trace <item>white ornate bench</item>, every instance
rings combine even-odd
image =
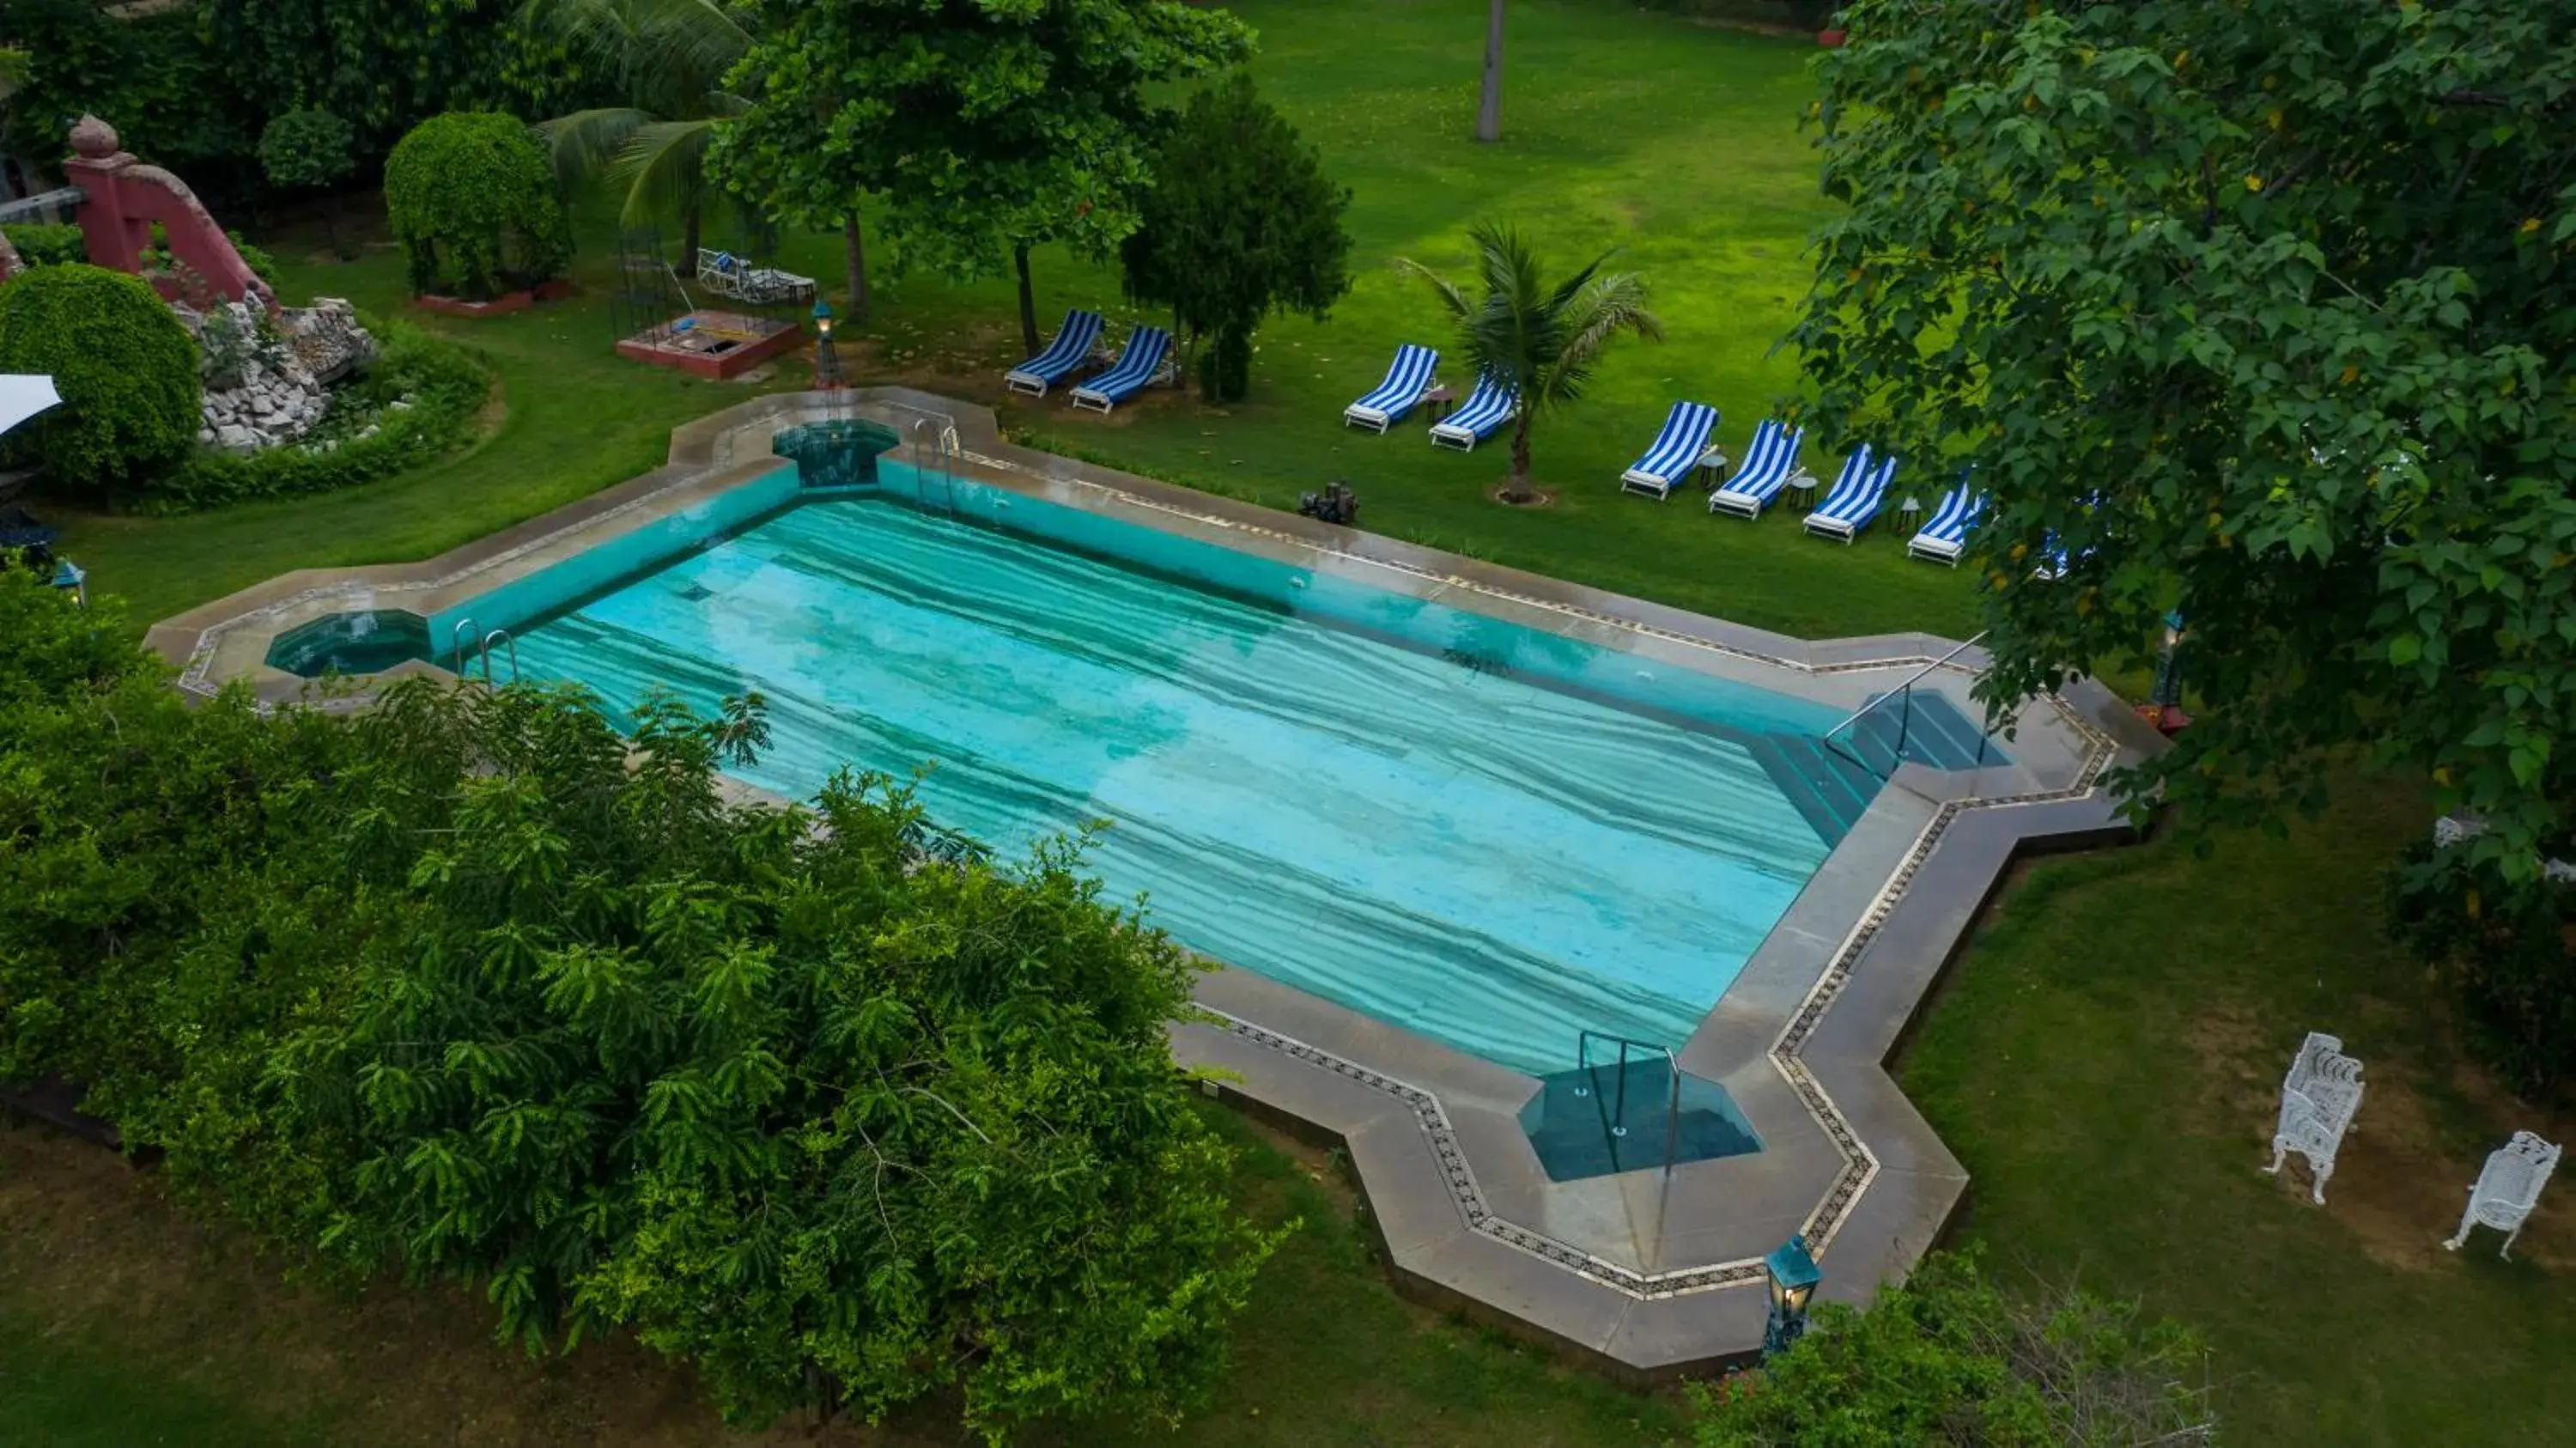
[[[2359,1105],[2362,1093],[2361,1063],[2342,1053],[2340,1039],[2313,1031],[2307,1035],[2284,1080],[2281,1106],[2273,1141],[2274,1159],[2263,1171],[2277,1175],[2288,1152],[2295,1151],[2307,1158],[2313,1175],[2312,1200],[2321,1206],[2325,1184],[2332,1174],[2338,1147]]]
[[[2509,1251],[2561,1156],[2561,1147],[2548,1143],[2530,1131],[2517,1131],[2506,1146],[2491,1153],[2471,1191],[2471,1199],[2455,1236],[2444,1243],[2446,1249],[2457,1251],[2465,1242],[2473,1228],[2480,1225],[2508,1233],[2499,1255],[2509,1260]]]

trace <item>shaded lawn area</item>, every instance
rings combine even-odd
[[[318,1444],[598,1445],[602,1448],[928,1447],[960,1443],[953,1404],[929,1404],[880,1430],[789,1421],[752,1435],[724,1428],[697,1397],[689,1378],[626,1341],[590,1345],[577,1355],[536,1362],[490,1338],[490,1312],[477,1293],[384,1284],[356,1299],[279,1282],[279,1268],[227,1232],[204,1230],[158,1197],[155,1181],[96,1148],[0,1119],[0,1442],[23,1448],[170,1443],[220,1448]],[[1236,1368],[1216,1404],[1174,1432],[1150,1425],[1102,1424],[1038,1428],[1022,1441],[1066,1445],[1559,1445],[1674,1442],[1687,1426],[1678,1396],[1638,1397],[1494,1336],[1453,1325],[1397,1300],[1377,1270],[1372,1243],[1332,1162],[1267,1138],[1228,1111],[1210,1107],[1211,1119],[1244,1149],[1238,1195],[1261,1220],[1304,1222],[1262,1277],[1232,1345]]]
[[[2207,860],[2174,841],[2033,868],[1961,961],[1901,1067],[1903,1085],[1973,1175],[1966,1231],[1991,1243],[1997,1267],[2083,1281],[2199,1327],[2213,1346],[2229,1443],[2401,1445],[2576,1442],[2576,1295],[2576,1200],[2562,1171],[2507,1263],[2497,1258],[2500,1235],[2482,1231],[2457,1255],[2443,1251],[2485,1155],[2518,1127],[2564,1142],[2576,1129],[2576,1111],[2521,1106],[2487,1084],[2455,1037],[2448,989],[2381,935],[2376,876],[2430,818],[2419,800],[2354,779],[2328,817],[2281,840],[2230,834]],[[2337,1034],[2364,1064],[2365,1096],[2319,1209],[2298,1157],[2276,1179],[2262,1176],[2286,1064],[2308,1029]]]

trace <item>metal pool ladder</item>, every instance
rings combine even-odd
[[[483,665],[484,679],[487,689],[494,686],[493,646],[496,640],[507,646],[513,685],[519,681],[519,670],[514,637],[508,630],[496,628],[485,634],[477,651]]]
[[[955,515],[954,460],[962,455],[962,445],[953,422],[941,414],[927,414],[914,419],[910,432],[911,465],[914,469],[920,504],[926,509],[931,505],[930,480],[935,474],[940,481],[940,508],[951,517]],[[925,429],[933,430],[925,438]]]

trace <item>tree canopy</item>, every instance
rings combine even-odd
[[[969,0],[862,0],[840,5],[748,0],[754,42],[735,72],[738,89],[754,76],[763,89],[759,106],[722,127],[712,162],[730,187],[775,217],[806,226],[837,224],[862,191],[885,196],[890,230],[908,258],[955,276],[990,275],[1010,259],[1021,271],[1023,338],[1034,350],[1038,333],[1027,270],[1028,250],[1056,240],[1104,257],[1135,229],[1161,113],[1146,94],[1157,83],[1192,78],[1247,55],[1252,34],[1227,12],[1171,0],[1039,0],[1010,6]]]
[[[2504,0],[2358,5],[2335,0],[2146,0],[2129,6],[1857,0],[1844,14],[1851,43],[1822,60],[1825,185],[1850,208],[1823,228],[1816,281],[1795,339],[1830,433],[1866,425],[1907,455],[1973,457],[1993,497],[1969,554],[1985,579],[1996,695],[2016,696],[2140,659],[2170,610],[2185,615],[2184,670],[2201,703],[2175,749],[2122,778],[2141,797],[2160,792],[2198,821],[2275,821],[2315,801],[2336,750],[2356,745],[2493,824],[2472,849],[2518,881],[2567,848],[2576,759],[2555,747],[2576,720],[2576,265],[2576,8]]]
[[[1238,74],[1193,96],[1153,158],[1153,185],[1140,204],[1139,225],[1121,247],[1126,291],[1135,302],[1171,306],[1186,334],[1216,338],[1201,375],[1202,397],[1217,402],[1239,399],[1247,389],[1252,333],[1274,309],[1320,317],[1349,289],[1348,190],[1325,177],[1319,152],[1258,95],[1249,75]]]
[[[694,1369],[729,1419],[758,1424],[797,1404],[877,1414],[930,1393],[958,1393],[970,1427],[992,1439],[1037,1415],[1169,1420],[1204,1398],[1224,1363],[1228,1323],[1273,1244],[1227,1202],[1228,1153],[1197,1113],[1165,1040],[1200,967],[1160,933],[1101,901],[1067,841],[1013,865],[930,857],[919,807],[888,780],[842,776],[804,810],[732,803],[715,774],[766,737],[756,698],[702,720],[667,702],[643,706],[627,739],[574,692],[401,684],[355,718],[298,708],[263,714],[241,690],[199,707],[182,701],[112,613],[85,613],[18,570],[1,570],[0,779],[0,1079],[69,1078],[135,1149],[160,1148],[180,1192],[361,1278],[386,1267],[480,1286],[507,1337],[539,1348],[623,1329]]]

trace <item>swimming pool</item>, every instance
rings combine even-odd
[[[1039,837],[1106,821],[1085,862],[1115,894],[1146,894],[1152,918],[1191,948],[1523,1071],[1568,1065],[1578,1029],[1679,1046],[1822,862],[1830,845],[1756,757],[1763,740],[1814,736],[1836,717],[1824,707],[1685,670],[1656,668],[1593,645],[1115,521],[1018,498],[1009,532],[880,496],[810,501],[601,593],[519,634],[522,673],[588,685],[621,712],[659,685],[701,707],[751,688],[769,697],[774,743],[746,778],[803,797],[843,763],[903,775],[935,762],[920,794],[934,820],[1013,853]],[[1105,527],[1136,533],[1117,562],[1028,535]]]

